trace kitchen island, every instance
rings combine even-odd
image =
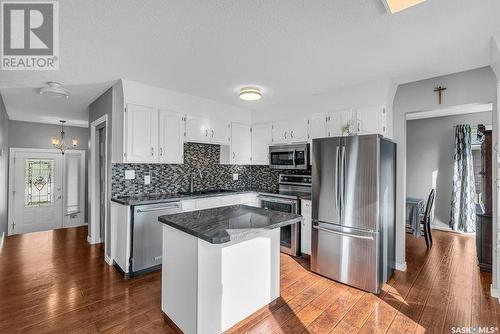
[[[163,223],[162,310],[169,319],[185,333],[220,333],[228,329],[251,314],[279,297],[280,291],[280,227],[298,223],[303,219],[300,215],[286,213],[241,205],[233,205],[224,207],[160,216],[159,221]]]

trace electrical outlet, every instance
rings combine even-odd
[[[144,183],[145,185],[149,185],[151,182],[151,176],[149,175],[145,175],[144,178]]]
[[[125,179],[128,180],[135,179],[135,170],[125,170]]]
[[[232,176],[233,181],[237,181],[239,178],[239,174],[237,173],[233,173]]]

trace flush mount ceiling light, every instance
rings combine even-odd
[[[411,7],[426,1],[427,0],[382,0],[386,8],[389,12],[393,14]]]
[[[63,98],[61,97],[69,98],[69,92],[65,89],[59,83],[55,82],[48,82],[46,87],[44,87],[40,88],[39,93],[42,95],[54,98]]]
[[[259,87],[244,87],[240,89],[239,97],[243,100],[250,101],[258,100],[263,97]]]

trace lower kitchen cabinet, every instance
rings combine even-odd
[[[301,200],[301,214],[303,217],[301,228],[301,252],[304,254],[311,255],[311,247],[312,225],[312,221],[311,200]]]

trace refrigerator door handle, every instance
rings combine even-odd
[[[339,195],[340,197],[339,190],[339,152],[340,154],[339,146],[336,147],[336,152],[335,171],[335,191],[336,193],[335,204],[337,211],[339,211]],[[340,212],[337,213],[339,213],[340,216]]]
[[[340,192],[341,214],[342,219],[344,214],[345,194],[345,146],[342,146],[341,151],[341,163],[340,161],[341,167],[341,173]]]
[[[325,228],[318,226],[313,226],[313,228],[318,230],[321,231],[333,234],[355,238],[362,239],[370,240],[374,240],[375,239],[371,236],[365,236],[353,234],[342,232],[337,231]]]

